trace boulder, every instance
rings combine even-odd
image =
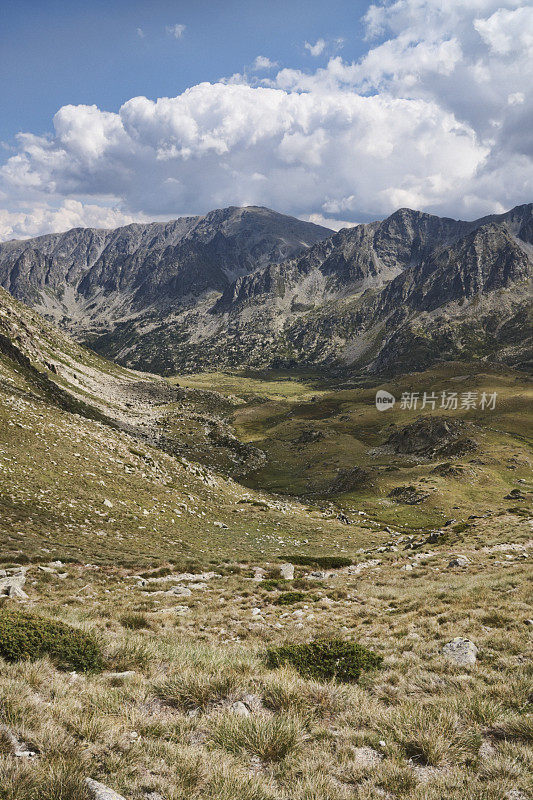
[[[176,596],[185,597],[192,595],[192,590],[184,586],[178,585],[167,592],[167,594],[171,594]]]
[[[85,784],[88,790],[90,797],[96,800],[126,800],[125,798],[113,790],[98,782],[89,778],[85,778]]]
[[[294,580],[294,566],[289,563],[285,563],[280,566],[279,570],[281,577],[286,580]]]
[[[460,555],[451,559],[448,564],[448,568],[459,567],[467,567],[470,563],[468,557]]]
[[[236,701],[231,705],[231,709],[236,715],[245,717],[250,716],[250,711],[246,705],[241,701]]]
[[[257,712],[262,710],[263,706],[261,698],[257,695],[251,693],[247,693],[242,697],[242,701],[247,708],[248,708],[250,712]]]
[[[395,502],[411,505],[415,505],[421,503],[429,497],[429,493],[419,489],[412,485],[407,485],[405,486],[398,486],[389,492],[388,497],[392,498]]]
[[[444,646],[442,652],[447,658],[459,665],[463,666],[475,664],[477,659],[478,649],[474,643],[461,637],[456,637]]]
[[[28,595],[24,592],[22,587],[25,585],[26,577],[26,571],[21,571],[14,574],[0,579],[0,595],[6,595],[12,598],[24,599],[28,599]]]
[[[522,493],[520,489],[514,489],[506,495],[505,494],[504,499],[508,500],[523,501],[527,499],[525,494]]]

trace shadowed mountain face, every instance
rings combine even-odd
[[[8,242],[0,246],[0,284],[17,298],[38,307],[78,333],[102,327],[107,331],[112,323],[145,312],[179,307],[208,292],[222,292],[236,278],[268,264],[297,255],[311,245],[332,234],[330,230],[261,208],[230,208],[211,212],[203,217],[185,217],[166,223],[134,224],[113,230],[91,229],[74,229],[65,233],[48,235],[29,240]]]
[[[505,213],[466,223],[402,208],[383,221],[358,226],[335,233],[261,208],[227,209],[198,218],[186,218],[165,224],[133,225],[113,231],[78,230],[0,246],[0,283],[16,296],[45,311],[100,352],[126,365],[166,373],[226,367],[303,367],[383,373],[422,369],[441,359],[480,358],[524,366],[527,358],[527,304],[533,254],[533,203]]]

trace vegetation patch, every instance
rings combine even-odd
[[[299,566],[313,566],[320,567],[324,569],[337,569],[350,566],[353,564],[352,559],[341,556],[315,556],[293,555],[288,557],[284,556],[279,558]]]
[[[261,588],[267,591],[274,591],[280,588],[287,583],[284,581],[272,579],[268,579],[261,582]]]
[[[166,704],[184,711],[190,711],[199,709],[203,711],[226,700],[233,695],[237,695],[242,689],[238,675],[221,669],[210,674],[193,669],[187,669],[173,676],[155,688],[155,695]]]
[[[470,524],[465,522],[461,522],[453,526],[452,529],[454,533],[462,533],[466,531],[470,528]]]
[[[133,630],[138,630],[151,628],[149,621],[144,614],[140,613],[131,612],[125,614],[120,617],[120,621],[123,627]]]
[[[327,680],[336,679],[341,682],[352,683],[358,680],[362,671],[368,670],[380,667],[382,662],[381,656],[354,642],[349,642],[338,639],[319,640],[306,644],[291,644],[267,649],[267,663],[269,667],[275,668],[288,664],[292,665],[301,675],[319,680]]]
[[[294,591],[289,592],[284,592],[279,595],[273,602],[274,605],[288,605],[300,602],[306,598],[306,594],[302,592]]]
[[[53,621],[24,612],[8,609],[0,609],[0,656],[9,661],[34,660],[48,655],[59,669],[72,669],[84,672],[98,671],[103,668],[103,657],[98,643],[94,637],[59,621]]]
[[[258,757],[264,762],[276,762],[280,761],[301,745],[305,738],[305,734],[300,721],[297,717],[291,715],[270,717],[262,714],[243,718],[232,715],[224,717],[215,729],[213,738],[216,744],[236,754],[247,752]]]

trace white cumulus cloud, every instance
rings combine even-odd
[[[167,218],[233,204],[261,204],[304,218],[320,219],[331,226],[383,216],[404,205],[436,213],[471,218],[486,213],[496,212],[533,198],[533,102],[530,77],[531,49],[531,8],[516,0],[387,0],[371,6],[365,18],[369,48],[360,60],[351,63],[336,55],[322,68],[311,70],[278,69],[270,78],[235,76],[216,83],[200,83],[171,98],[132,97],[116,112],[85,105],[69,105],[57,110],[49,135],[19,134],[15,151],[0,170],[1,237],[28,235],[70,225],[107,225],[138,218]],[[255,69],[271,69],[277,66],[265,56],[257,57]]]
[[[60,207],[54,208],[44,205],[37,205],[32,208],[31,213],[27,213],[0,209],[0,240],[18,238],[29,238],[49,231],[60,232],[78,227],[113,228],[133,222],[148,221],[143,214],[125,214],[117,208],[108,208],[67,198]]]

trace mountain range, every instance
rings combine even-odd
[[[533,203],[467,223],[402,208],[384,220],[344,229],[338,232],[258,207],[232,207],[165,223],[133,224],[114,230],[82,229],[0,244],[0,285],[98,352],[126,366],[166,374],[228,367],[321,369],[384,374],[423,369],[441,360],[478,359],[503,362],[521,369],[527,365],[530,334],[528,311],[533,255]]]

